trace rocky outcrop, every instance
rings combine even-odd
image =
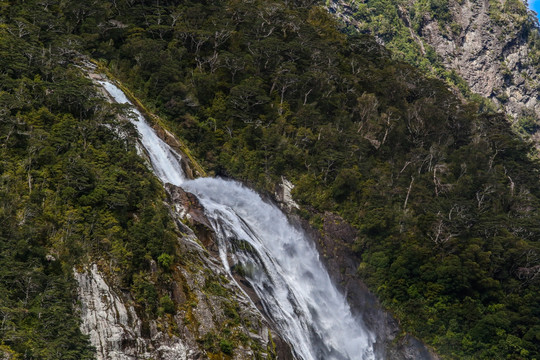
[[[177,225],[187,229],[187,231],[193,230],[196,234],[197,238],[208,251],[217,256],[218,250],[216,243],[214,241],[214,236],[211,224],[206,217],[204,213],[204,209],[198,200],[196,196],[191,193],[185,191],[181,188],[170,184],[166,184],[165,187],[169,196],[169,201],[173,206],[178,218],[184,219],[187,224],[181,223]]]
[[[527,116],[540,118],[540,109],[539,92],[540,78],[534,58],[535,51],[531,46],[531,39],[537,31],[532,24],[531,15],[527,14],[526,3],[515,3],[515,9],[508,9],[505,2],[482,0],[449,0],[445,19],[439,19],[431,11],[424,9],[424,14],[414,7],[415,2],[395,2],[403,25],[411,32],[412,37],[418,44],[425,56],[424,46],[431,46],[439,56],[440,60],[448,69],[453,70],[465,80],[473,92],[490,99],[510,116],[512,121]],[[333,0],[328,2],[328,9],[344,22],[358,29],[366,27],[359,20],[355,19],[353,2],[346,0]],[[412,13],[416,13],[415,24],[411,22]],[[377,37],[376,31],[373,35]]]
[[[453,23],[459,25],[457,33],[441,27],[438,21],[427,14],[419,31],[420,36],[437,51],[445,65],[450,69],[456,70],[468,83],[472,91],[490,99],[504,108],[507,113],[516,119],[529,114],[540,116],[540,106],[538,88],[540,79],[537,68],[531,63],[528,32],[525,25],[508,20],[502,24],[498,24],[493,18],[494,9],[488,0],[476,1],[467,0],[462,2],[450,1],[450,12],[452,16]]]
[[[282,176],[281,181],[276,187],[274,195],[277,202],[280,207],[285,211],[289,212],[295,209],[299,209],[299,206],[293,199],[291,192],[294,186],[289,180]]]
[[[78,283],[78,294],[82,322],[81,331],[85,334],[89,335],[91,344],[95,347],[97,360],[127,360],[144,359],[178,360],[194,358],[196,351],[188,350],[182,341],[176,336],[171,336],[158,330],[155,321],[150,324],[150,334],[146,337],[142,335],[142,323],[133,306],[126,302],[124,295],[120,295],[108,285],[103,276],[99,271],[97,265],[93,264],[83,271],[74,271],[75,277]]]

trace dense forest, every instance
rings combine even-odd
[[[190,1],[128,0],[80,2],[72,1],[34,0],[21,3],[0,2],[0,104],[0,223],[1,349],[27,359],[80,359],[93,357],[86,339],[80,334],[73,302],[72,266],[91,258],[110,258],[124,285],[142,293],[141,307],[152,316],[159,312],[159,290],[143,276],[148,260],[174,256],[171,221],[162,203],[163,191],[135,152],[134,140],[115,136],[115,108],[104,104],[76,64],[83,54],[95,58],[165,120],[168,127],[185,140],[195,157],[213,174],[241,179],[260,190],[271,192],[283,175],[295,184],[294,197],[301,205],[300,215],[320,229],[322,216],[327,210],[340,215],[360,232],[350,250],[358,261],[358,274],[398,319],[403,329],[419,337],[444,357],[467,359],[531,359],[540,357],[539,269],[540,265],[539,165],[530,145],[513,134],[503,114],[494,113],[484,100],[464,101],[448,89],[448,85],[395,58],[371,36],[341,32],[333,18],[314,1]]]
[[[80,320],[75,309],[76,290],[72,270],[92,258],[107,262],[111,272],[121,277],[122,284],[141,296],[140,307],[154,317],[161,310],[158,289],[139,271],[147,269],[149,259],[174,259],[173,227],[162,201],[164,196],[161,186],[135,151],[133,138],[120,139],[112,128],[121,126],[116,119],[117,111],[98,96],[92,84],[72,62],[72,55],[78,50],[71,46],[79,40],[71,35],[65,18],[56,19],[58,8],[51,8],[44,1],[17,7],[3,3],[0,32],[0,209],[0,357],[12,359],[93,359],[94,355],[87,338],[79,332]],[[132,127],[122,130],[134,134]]]

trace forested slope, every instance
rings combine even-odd
[[[167,209],[161,204],[164,195],[157,180],[153,179],[135,150],[133,140],[119,138],[110,127],[117,126],[113,110],[97,96],[92,85],[64,54],[69,38],[47,32],[39,34],[39,25],[32,31],[18,33],[12,22],[0,28],[1,75],[0,86],[1,115],[0,120],[0,306],[2,320],[0,330],[0,348],[18,359],[89,359],[94,357],[87,339],[79,331],[79,319],[73,302],[76,296],[73,268],[95,257],[105,260],[123,274],[122,282],[128,287],[133,285],[133,275],[146,267],[145,257],[156,258],[163,253],[174,253],[174,239]],[[17,19],[22,28],[32,26],[22,18]],[[55,20],[42,19],[48,25],[62,26]]]
[[[0,227],[0,357],[11,359],[91,359],[96,357],[87,339],[79,330],[80,320],[75,302],[77,293],[72,271],[93,260],[103,262],[121,285],[140,297],[139,310],[151,318],[161,315],[166,272],[161,267],[156,279],[161,285],[154,287],[154,280],[145,276],[150,260],[166,254],[170,261],[176,261],[174,227],[167,208],[163,205],[164,191],[135,150],[135,131],[117,121],[117,110],[99,97],[94,86],[72,61],[81,40],[70,34],[69,21],[53,3],[35,3],[18,6],[4,4],[1,11],[0,42]],[[119,138],[118,131],[132,136]]]
[[[168,239],[158,188],[134,154],[125,155],[125,144],[100,124],[111,119],[105,107],[92,105],[85,82],[71,74],[69,63],[80,51],[98,59],[167,120],[169,126],[187,142],[194,154],[214,173],[239,178],[262,190],[272,191],[283,174],[295,184],[294,197],[302,206],[300,213],[318,228],[325,212],[336,212],[359,231],[350,249],[360,276],[398,318],[404,329],[417,335],[448,358],[523,359],[540,357],[539,244],[540,233],[538,163],[529,157],[530,146],[513,135],[503,115],[490,112],[480,103],[461,101],[440,81],[427,78],[411,66],[397,61],[369,35],[345,36],[325,10],[308,1],[173,1],[57,2],[50,0],[2,7],[2,94],[4,113],[2,119],[2,206],[3,238],[22,249],[28,248],[19,239],[33,239],[36,250],[57,249],[54,257],[67,256],[65,262],[101,249],[132,253],[126,259],[126,283],[146,255],[153,257],[167,251],[168,241],[155,243],[155,238]],[[3,332],[7,345],[23,353],[28,346]],[[124,242],[125,233],[142,232],[137,243]],[[31,261],[14,253],[14,259],[37,272]],[[9,294],[20,305],[25,292]],[[89,229],[100,235],[85,243]],[[36,233],[30,238],[19,233],[26,229]],[[139,212],[140,224],[128,219]],[[69,267],[57,274],[69,278]],[[42,292],[34,286],[36,299]]]

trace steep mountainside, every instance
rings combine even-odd
[[[213,358],[243,359],[287,357],[288,347],[283,345],[251,301],[225,278],[223,267],[200,245],[203,240],[211,247],[196,200],[175,188],[167,194],[138,152],[136,132],[123,114],[123,108],[108,102],[73,58],[79,40],[67,32],[68,19],[54,19],[61,12],[49,13],[45,2],[19,8],[3,7],[0,31],[1,74],[0,87],[0,283],[0,359],[176,359]],[[201,241],[190,227],[199,228]]]
[[[472,92],[490,99],[505,110],[512,120],[518,122],[530,133],[536,132],[537,119],[540,115],[538,62],[539,58],[539,37],[536,16],[529,12],[526,4],[519,0],[492,1],[448,0],[426,1],[384,1],[379,0],[355,1],[336,0],[327,2],[329,8],[357,30],[374,34],[400,57],[454,83],[459,83],[455,76],[445,70],[454,71],[467,82]]]
[[[489,102],[473,95],[469,101],[449,90],[448,85],[397,59],[380,44],[382,39],[392,51],[401,51],[382,35],[345,35],[325,9],[312,0],[80,1],[32,0],[0,3],[0,326],[1,352],[28,359],[89,359],[96,356],[82,332],[74,299],[80,298],[82,330],[98,343],[104,334],[92,330],[111,328],[111,342],[96,352],[123,356],[191,356],[183,350],[193,350],[204,358],[272,358],[281,348],[266,328],[273,327],[213,268],[215,246],[195,198],[169,186],[165,190],[138,154],[135,130],[120,114],[126,106],[108,104],[77,64],[82,54],[98,59],[101,67],[113,74],[140,99],[140,111],[159,113],[162,124],[181,138],[209,172],[241,180],[272,198],[277,188],[292,217],[309,229],[334,277],[358,312],[378,307],[375,298],[362,292],[364,283],[397,318],[402,330],[393,343],[418,345],[412,334],[434,348],[444,358],[504,359],[540,358],[540,164],[529,156],[531,147],[513,134],[504,116],[489,109]],[[411,51],[401,53],[467,92],[467,85],[407,26],[395,34],[412,38]],[[380,29],[393,34],[392,17],[376,15]],[[445,4],[429,4],[444,14]]]

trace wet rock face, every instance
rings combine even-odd
[[[170,202],[175,205],[176,211],[179,212],[179,216],[188,220],[191,225],[199,224],[208,227],[210,230],[211,225],[204,213],[204,209],[195,195],[185,191],[180,187],[170,184],[166,184],[165,187],[170,197]]]
[[[255,293],[246,288],[242,290],[232,282],[226,281],[226,273],[219,258],[219,251],[211,225],[204,213],[204,209],[195,195],[185,191],[180,187],[166,183],[165,188],[169,198],[169,203],[173,207],[177,224],[182,231],[187,233],[180,245],[184,253],[196,253],[195,257],[199,258],[203,267],[198,266],[196,271],[185,268],[178,268],[188,288],[192,289],[192,297],[199,299],[189,315],[196,317],[196,328],[192,328],[191,332],[200,339],[209,334],[219,332],[228,321],[226,308],[232,304],[236,304],[242,324],[251,324],[249,328],[244,326],[237,330],[243,332],[257,348],[267,350],[257,354],[248,346],[239,346],[234,353],[232,359],[274,358],[285,360],[292,360],[293,356],[289,345],[276,334],[261,313]],[[207,283],[216,281],[229,295],[225,298],[215,295],[205,290]],[[243,279],[236,279],[240,284]],[[179,299],[186,298],[182,294]]]
[[[189,226],[195,233],[197,237],[208,251],[215,255],[218,253],[218,247],[214,240],[214,233],[211,225],[204,213],[204,209],[195,195],[185,191],[180,187],[170,184],[166,184],[165,187],[169,196],[169,202],[174,205],[178,218],[185,219]],[[179,224],[179,226],[183,226],[183,224]]]
[[[82,320],[81,331],[90,336],[91,343],[96,349],[96,358],[106,360],[159,359],[163,360],[184,359],[192,358],[196,353],[189,351],[179,338],[157,331],[155,326],[151,326],[151,338],[146,338],[141,334],[142,322],[137,315],[133,307],[126,304],[125,300],[114,291],[107,283],[95,264],[82,272],[75,271],[75,277],[79,285],[78,290]]]

